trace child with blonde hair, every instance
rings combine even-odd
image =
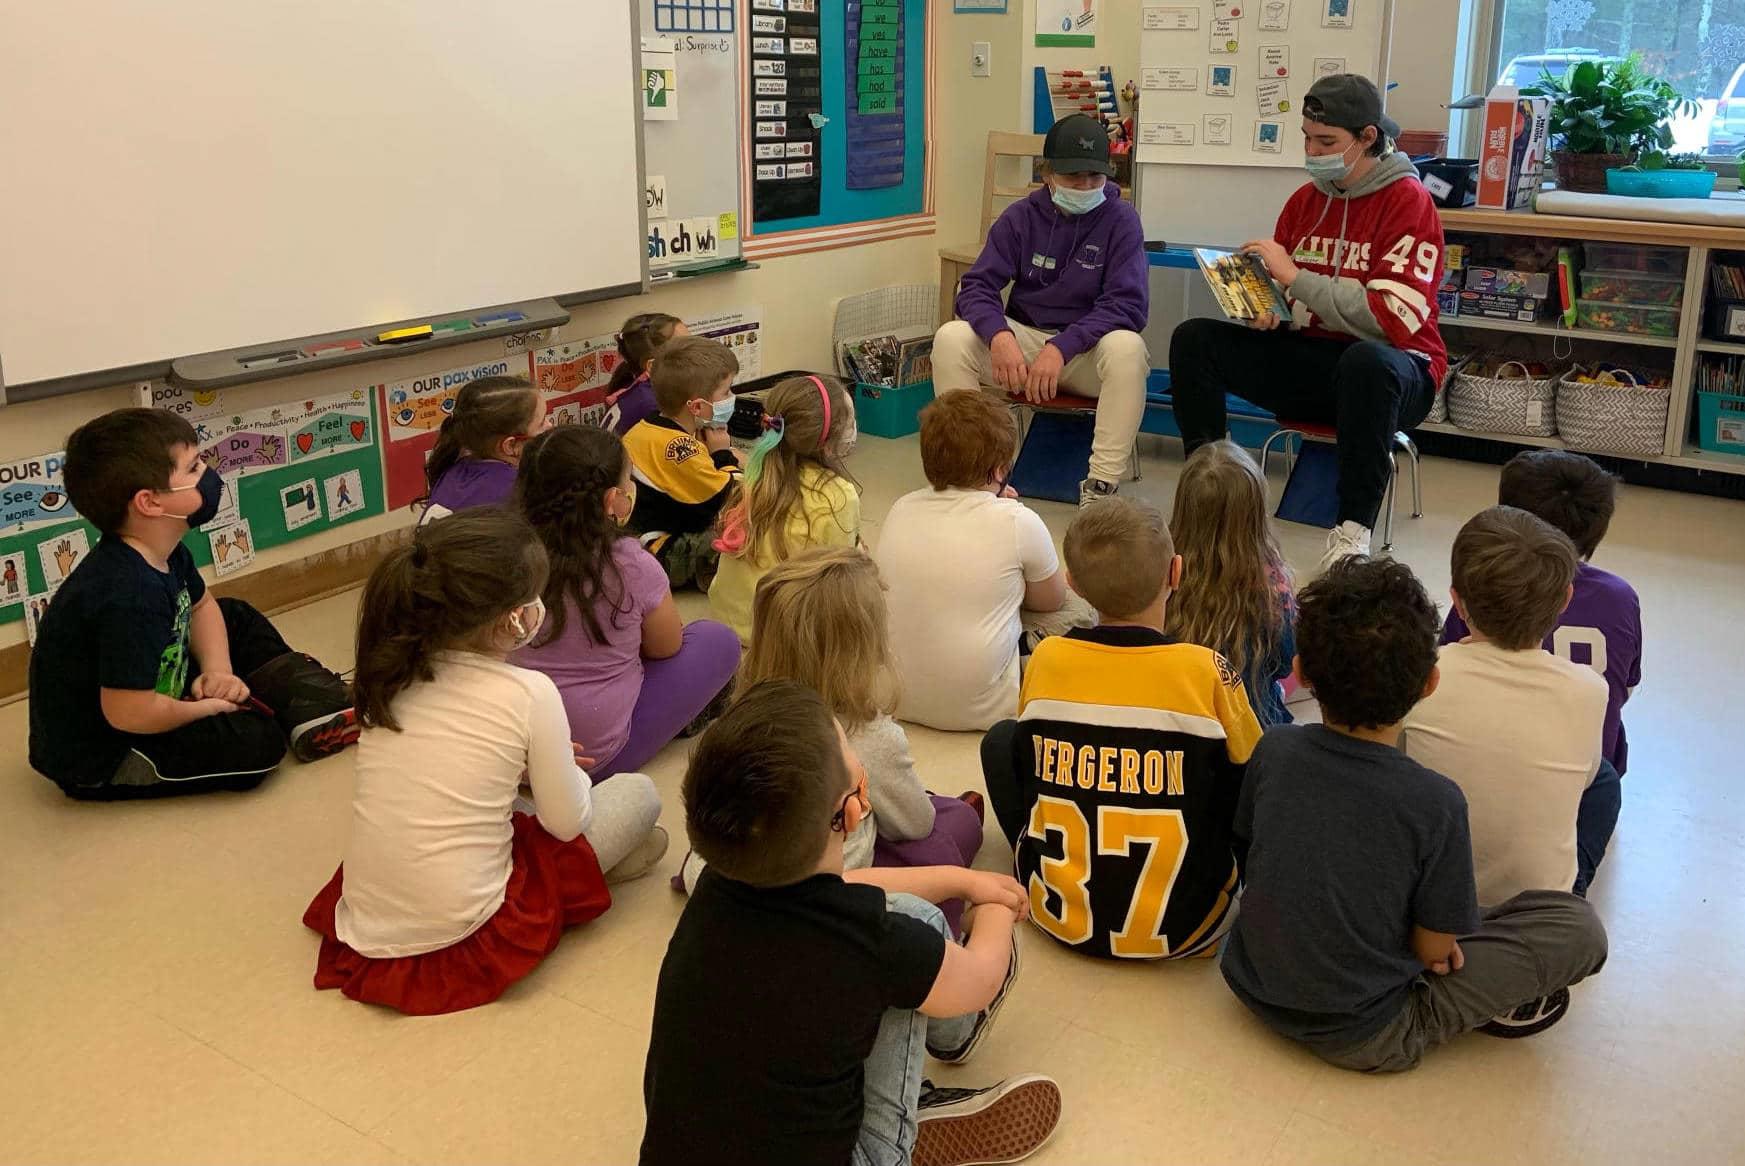
[[[450,414],[443,421],[425,468],[427,487],[420,524],[472,507],[505,504],[512,494],[521,451],[532,437],[551,427],[544,396],[524,377],[495,375],[466,383],[457,393]]]
[[[601,425],[622,437],[636,424],[653,416],[660,411],[651,382],[651,371],[656,353],[669,341],[689,336],[689,330],[677,316],[659,312],[636,314],[626,320],[615,338],[620,361],[612,373],[606,396],[607,409]]]
[[[1205,444],[1189,456],[1177,484],[1169,529],[1183,562],[1183,582],[1169,604],[1165,632],[1180,641],[1202,645],[1220,653],[1241,674],[1261,726],[1291,722],[1281,682],[1290,675],[1294,653],[1294,604],[1289,573],[1267,517],[1265,481],[1253,459],[1232,441],[1222,440]]]
[[[843,465],[843,445],[853,431],[853,400],[840,379],[805,374],[780,381],[764,398],[764,431],[746,459],[743,485],[723,515],[716,545],[723,555],[709,593],[714,612],[746,642],[752,634],[752,606],[757,583],[771,567],[812,546],[852,547],[859,544],[860,508],[859,486]]]
[[[411,1014],[447,1013],[489,1003],[530,972],[557,946],[565,927],[590,921],[611,906],[607,885],[644,875],[667,849],[658,795],[647,776],[626,773],[596,790],[582,766],[591,762],[571,737],[559,691],[545,675],[507,663],[509,655],[535,637],[544,619],[545,550],[525,519],[501,508],[477,508],[426,527],[387,555],[372,573],[361,600],[354,690],[361,733],[349,836],[341,868],[311,902],[302,921],[322,936],[314,986]],[[531,814],[517,809],[522,781],[531,788]]]

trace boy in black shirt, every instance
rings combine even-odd
[[[920,1077],[925,1054],[953,1063],[966,1060],[982,1040],[1017,971],[1012,928],[1027,906],[1022,889],[1008,876],[956,868],[877,868],[843,873],[843,841],[869,811],[864,776],[827,708],[812,689],[774,680],[750,688],[702,737],[691,758],[683,789],[690,843],[708,865],[686,906],[661,967],[644,1086],[647,1123],[640,1156],[643,1163],[915,1164],[919,1166],[1018,1161],[1038,1149],[1052,1133],[1061,1113],[1058,1085],[1044,1076],[1024,1075],[985,1089],[937,1089]],[[958,947],[933,900],[957,897],[971,904],[968,941]]]
[[[1296,675],[1321,705],[1324,724],[1270,728],[1254,751],[1234,823],[1239,846],[1247,843],[1245,894],[1220,965],[1234,993],[1265,1023],[1338,1066],[1368,1071],[1412,1069],[1427,1050],[1472,1029],[1509,1037],[1530,1036],[1561,1020],[1569,1004],[1568,987],[1603,967],[1607,950],[1605,932],[1592,906],[1566,891],[1529,890],[1479,915],[1465,800],[1455,783],[1409,759],[1396,748],[1404,715],[1436,687],[1437,612],[1419,582],[1402,563],[1354,557],[1336,565],[1298,596]]]
[[[288,738],[295,756],[308,761],[340,750],[358,737],[348,689],[342,679],[306,655],[291,651],[266,618],[243,601],[210,597],[182,537],[217,513],[223,485],[216,472],[202,463],[192,426],[168,411],[140,408],[113,411],[82,426],[68,438],[64,474],[69,500],[103,536],[56,593],[40,625],[30,667],[30,761],[71,797],[106,800],[254,787],[279,764]]]

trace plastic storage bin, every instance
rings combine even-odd
[[[1577,324],[1581,329],[1674,338],[1678,330],[1680,309],[1663,305],[1619,302],[1599,301],[1580,296],[1577,301]]]
[[[1717,175],[1711,170],[1676,170],[1642,171],[1623,169],[1607,169],[1606,174],[1606,193],[1616,196],[1655,198],[1688,198],[1705,199],[1710,197],[1715,187]]]
[[[1697,392],[1698,424],[1696,439],[1698,447],[1706,451],[1745,454],[1745,395],[1710,392]]]
[[[1620,271],[1632,271],[1650,274],[1683,276],[1688,251],[1683,248],[1596,242],[1585,242],[1583,246],[1585,261],[1584,268]]]
[[[856,420],[859,432],[885,438],[898,438],[919,432],[919,412],[934,399],[933,382],[929,380],[901,387],[891,387],[862,383],[855,384]]]
[[[1580,297],[1592,301],[1660,305],[1676,308],[1682,305],[1684,277],[1663,275],[1624,270],[1589,268],[1579,272]]]

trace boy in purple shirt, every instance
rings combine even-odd
[[[1564,450],[1528,450],[1513,457],[1502,469],[1498,504],[1526,510],[1570,536],[1581,556],[1570,602],[1544,643],[1545,649],[1562,658],[1591,667],[1608,681],[1609,695],[1602,737],[1602,764],[1581,802],[1578,821],[1578,875],[1574,889],[1583,895],[1604,853],[1621,807],[1620,779],[1627,766],[1627,741],[1620,710],[1641,679],[1642,636],[1638,595],[1624,579],[1591,565],[1590,559],[1606,533],[1615,508],[1615,479],[1589,458]],[[1449,611],[1441,640],[1445,645],[1465,638],[1470,630],[1456,611]]]

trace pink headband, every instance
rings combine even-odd
[[[830,433],[832,413],[830,395],[825,385],[817,375],[808,375],[808,379],[812,381],[819,391],[821,395],[823,410],[823,422],[819,448],[823,449]]]

